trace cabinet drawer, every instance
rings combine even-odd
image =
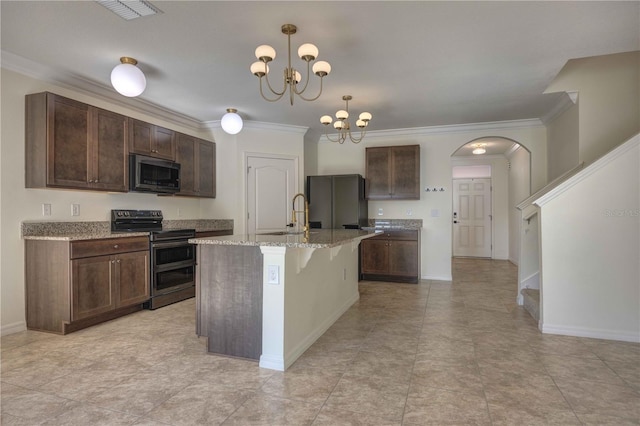
[[[71,259],[95,256],[108,255],[136,251],[149,250],[149,241],[147,237],[127,237],[125,238],[117,238],[90,240],[75,241],[71,242]]]
[[[385,231],[381,234],[377,236],[372,238],[378,239],[391,240],[401,240],[418,241],[418,230],[392,230],[390,231]]]

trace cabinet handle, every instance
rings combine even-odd
[[[122,261],[119,259],[117,259],[116,262],[119,263]]]
[[[113,264],[116,262],[113,260],[112,260],[109,262]]]
[[[93,183],[93,180],[89,179],[88,182],[89,183]]]
[[[99,181],[100,180],[96,179],[95,178],[94,183],[99,183]]]
[[[112,247],[115,249],[119,248],[119,246],[120,245],[116,244]]]

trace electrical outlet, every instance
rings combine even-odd
[[[347,272],[346,268],[343,268],[343,281],[346,281],[347,277]]]
[[[268,265],[267,270],[267,283],[270,284],[279,284],[279,266],[277,265]]]
[[[42,215],[45,216],[51,216],[51,204],[47,203],[43,203],[45,204],[42,204]]]
[[[74,216],[79,216],[80,214],[80,205],[78,204],[72,204],[71,207],[71,215]]]
[[[406,211],[406,215],[408,216],[412,216],[412,209],[407,209]]]
[[[180,208],[177,208],[177,217],[182,217],[182,213]]]
[[[383,210],[384,209],[380,208],[378,210],[378,215],[381,216],[383,215]]]

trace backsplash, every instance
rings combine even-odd
[[[368,219],[368,227],[374,227],[378,229],[418,229],[422,228],[423,224],[422,219]]]

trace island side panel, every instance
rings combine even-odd
[[[199,244],[198,249],[199,318],[197,318],[201,335],[208,337],[208,351],[212,353],[258,360],[262,351],[262,255],[258,246],[250,246]]]

